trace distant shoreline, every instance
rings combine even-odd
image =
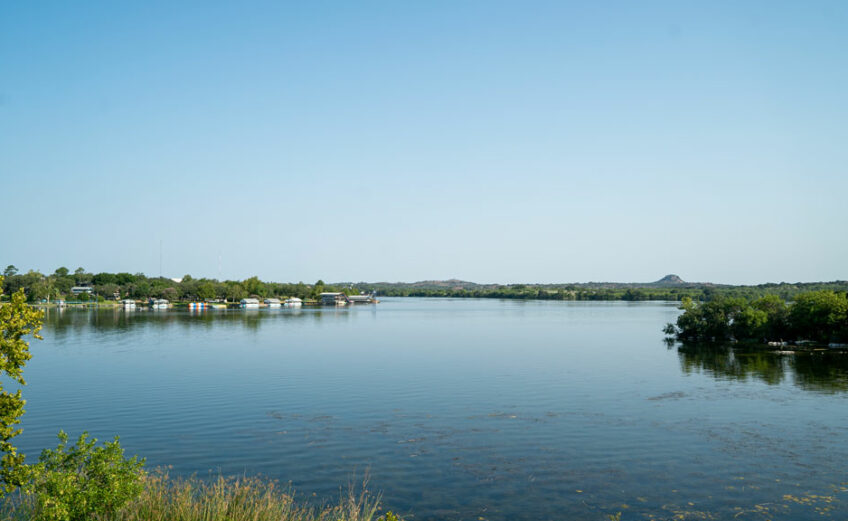
[[[173,303],[210,302],[231,304],[245,298],[301,298],[305,303],[318,300],[322,292],[337,292],[349,296],[374,293],[379,296],[421,297],[486,298],[532,300],[592,301],[681,301],[686,298],[696,301],[710,301],[719,297],[739,297],[752,299],[774,294],[787,301],[804,292],[825,290],[848,293],[848,281],[796,283],[774,283],[742,286],[687,282],[672,273],[654,282],[638,283],[488,284],[479,284],[455,279],[422,281],[413,283],[367,282],[311,283],[285,283],[262,281],[256,276],[241,280],[196,279],[187,274],[180,278],[150,277],[140,273],[91,273],[79,268],[72,272],[62,266],[49,276],[33,270],[23,273],[10,264],[4,271],[3,289],[7,296],[23,288],[28,300],[32,305],[61,299],[70,302],[96,301],[102,304],[127,299],[142,301],[150,299],[165,299]]]

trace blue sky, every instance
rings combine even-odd
[[[206,2],[5,2],[0,9],[0,183],[5,217],[0,264],[51,271],[59,266],[158,274],[161,242],[164,274],[280,280],[416,280],[454,277],[481,282],[647,281],[674,272],[687,280],[732,283],[848,279],[848,235],[845,231],[848,177],[848,2]]]

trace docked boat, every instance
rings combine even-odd
[[[281,307],[281,302],[279,299],[275,298],[268,298],[264,300],[264,304],[269,308],[277,308]]]
[[[290,297],[292,298],[288,298],[283,302],[284,307],[301,307],[302,305],[302,301],[300,298],[294,297]]]
[[[136,303],[134,300],[130,299],[125,299],[121,301],[121,305],[123,309],[136,309]]]
[[[244,309],[255,309],[259,308],[259,300],[255,298],[245,298],[240,300],[240,307]]]
[[[206,302],[192,302],[188,303],[188,309],[191,311],[198,311],[207,309],[208,305]]]
[[[347,297],[351,304],[370,304],[375,302],[374,294],[362,294],[358,295],[350,295]]]

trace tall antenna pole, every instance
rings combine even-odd
[[[162,276],[162,239],[160,239],[160,253],[159,274],[160,279]]]

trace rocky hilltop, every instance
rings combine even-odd
[[[676,274],[670,274],[663,277],[657,281],[652,284],[657,285],[669,286],[673,285],[683,285],[687,283]]]

